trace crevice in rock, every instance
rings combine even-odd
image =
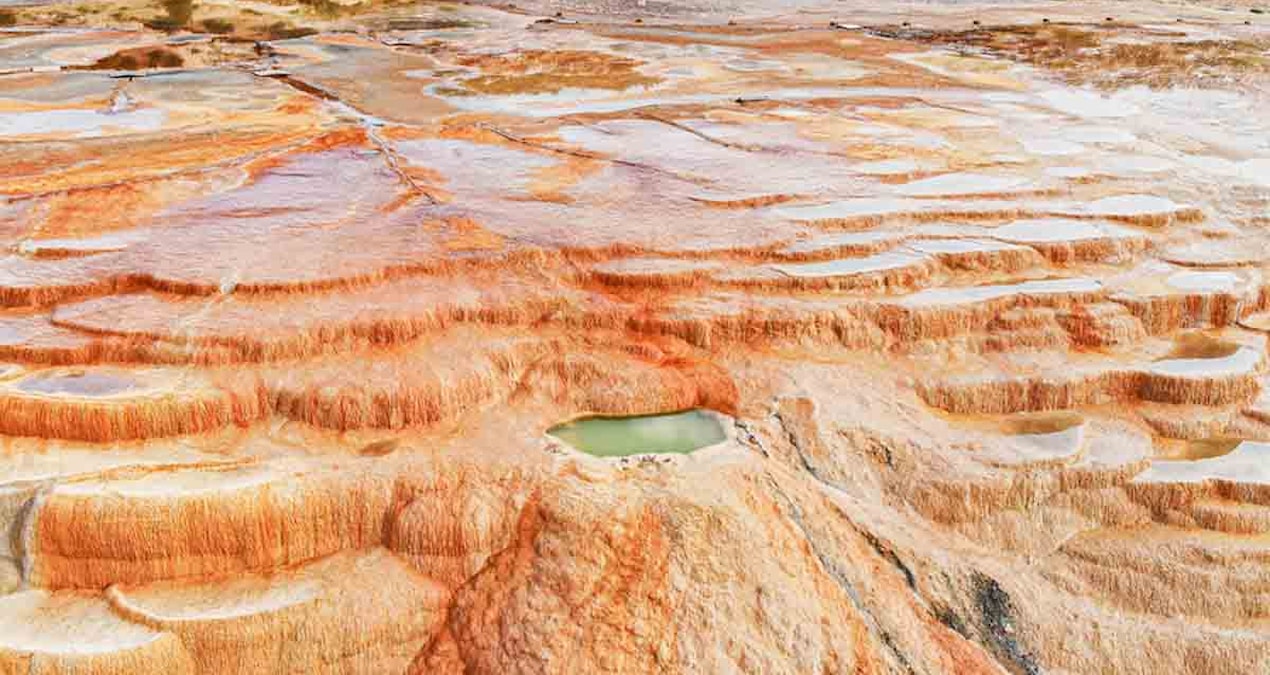
[[[814,479],[837,490],[841,488],[821,476],[816,468],[811,462],[804,451],[802,443],[796,432],[783,416],[777,406],[772,413],[773,418],[778,422],[788,441],[796,452],[802,466]]]
[[[918,593],[916,578],[913,572],[900,558],[891,546],[869,531],[859,527],[852,523],[859,535],[863,537],[880,556],[891,564],[902,574],[907,584],[914,593]]]
[[[749,423],[740,419],[736,419],[734,423],[737,433],[738,440],[743,444],[753,448],[766,458],[770,458],[770,453],[766,446]]]
[[[798,454],[803,467],[817,482],[822,490],[831,500],[847,526],[858,535],[902,576],[918,604],[942,619],[938,604],[926,599],[917,585],[917,576],[890,544],[858,523],[834,497],[845,496],[847,491],[820,473],[805,453],[798,433],[785,420],[778,409],[772,413],[779,423],[787,438]],[[816,547],[811,535],[803,529],[804,536],[817,552],[818,557],[823,556]],[[834,569],[831,562],[825,562],[822,557],[822,564],[828,569]],[[780,487],[772,486],[778,492]],[[781,491],[781,496],[788,500]],[[965,632],[957,631],[965,636]]]
[[[731,142],[716,138],[691,127],[670,119],[648,112],[640,112],[636,116],[660,123],[690,134],[712,144],[726,148],[750,152],[762,152],[764,148]]]
[[[934,609],[936,618],[944,625],[960,635],[965,639],[973,641],[975,637],[973,633],[962,618],[951,608],[947,606],[941,605]]]
[[[844,519],[880,556],[894,566],[904,577],[908,586],[917,594],[916,576],[888,544],[882,541],[874,534],[858,525],[843,512]],[[824,477],[813,464],[804,451],[797,432],[788,425],[778,409],[772,414],[780,424],[792,446],[796,450],[803,467],[812,477],[824,486],[838,492],[846,492],[843,487]]]
[[[650,165],[606,156],[590,152],[557,147],[545,144],[537,143],[487,123],[478,123],[476,127],[490,132],[510,142],[547,152],[596,161],[601,161],[665,175],[684,180],[691,180],[690,178]]]
[[[829,555],[820,547],[803,522],[801,509],[788,496],[769,472],[766,477],[782,513],[793,523],[808,544],[824,572],[843,590],[868,626],[871,634],[885,647],[885,653],[889,655],[904,672],[916,675],[916,671],[905,655],[900,650],[888,632],[882,627],[872,612],[864,603],[855,587]]]
[[[402,165],[401,158],[389,141],[381,136],[378,131],[381,123],[371,116],[346,102],[336,93],[290,74],[274,74],[263,76],[283,83],[296,90],[326,102],[335,104],[353,114],[368,138],[379,151],[389,169],[414,193],[420,195],[431,204],[435,205],[440,203],[436,197],[417,182]]]

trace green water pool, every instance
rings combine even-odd
[[[659,453],[687,453],[726,440],[724,430],[715,414],[696,409],[674,413],[623,417],[599,416],[582,418],[558,425],[548,430],[549,434],[586,453],[602,457],[618,457],[638,454]]]

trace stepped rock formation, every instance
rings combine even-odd
[[[1222,8],[1135,3],[860,5],[820,0],[655,3],[533,2],[521,5],[355,2],[74,2],[0,3],[0,627],[0,674],[443,673],[1270,673],[1270,392],[1266,388],[1270,300],[1270,20],[1239,1]],[[708,440],[692,453],[605,453],[558,431],[599,416],[629,416],[654,438],[674,424],[658,414],[694,410]]]

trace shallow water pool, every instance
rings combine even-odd
[[[556,426],[548,430],[549,434],[586,453],[602,457],[616,457],[652,453],[686,453],[721,442],[726,438],[723,428],[716,416],[703,410],[689,410],[675,413],[621,417],[599,416],[582,418]]]

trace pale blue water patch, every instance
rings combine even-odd
[[[897,186],[895,192],[902,195],[923,197],[932,196],[952,196],[982,194],[996,194],[1030,190],[1036,187],[1027,178],[1016,176],[1001,176],[971,173],[951,173],[914,181]]]
[[[84,396],[105,396],[124,392],[137,388],[137,383],[124,377],[100,373],[71,373],[67,374],[33,376],[22,381],[16,386],[20,391],[43,394],[64,394]]]
[[[1085,278],[1061,278],[1029,281],[1011,284],[1003,284],[963,287],[946,287],[927,289],[899,298],[895,304],[906,307],[927,307],[991,301],[1014,296],[1023,296],[1035,298],[1051,298],[1067,295],[1086,295],[1096,293],[1102,290],[1103,286],[1098,280]]]
[[[1180,211],[1188,207],[1174,202],[1168,198],[1151,195],[1129,194],[1102,198],[1084,205],[1078,212],[1088,216],[1121,217],[1165,215]]]
[[[1211,294],[1215,292],[1236,292],[1245,280],[1235,272],[1195,271],[1183,271],[1181,272],[1174,272],[1166,278],[1165,283],[1172,289],[1189,292],[1207,292]]]
[[[552,427],[547,433],[586,453],[601,457],[620,457],[638,454],[685,454],[726,440],[726,435],[717,415],[698,409],[673,413],[623,417],[599,416],[583,418]]]
[[[992,236],[1002,240],[1017,243],[1047,243],[1104,239],[1125,239],[1142,238],[1137,232],[1113,224],[1094,221],[1063,218],[1019,219],[992,230]]]
[[[161,128],[165,117],[164,111],[151,108],[119,113],[110,113],[101,111],[72,109],[0,114],[0,137],[7,136],[54,134],[73,134],[80,137],[100,136],[105,129],[113,127],[134,131],[153,131]]]
[[[1146,370],[1151,374],[1176,377],[1211,377],[1254,373],[1263,358],[1258,350],[1248,347],[1240,347],[1234,353],[1224,357],[1214,358],[1171,358],[1153,362]]]
[[[786,275],[803,278],[821,278],[844,277],[879,273],[919,265],[928,258],[920,253],[902,250],[884,252],[869,256],[853,258],[841,258],[823,262],[794,264],[772,265],[773,268]]]
[[[1212,480],[1220,480],[1244,484],[1270,484],[1270,444],[1248,441],[1242,441],[1230,452],[1214,457],[1195,460],[1154,461],[1148,469],[1134,478],[1132,483],[1194,483]]]

